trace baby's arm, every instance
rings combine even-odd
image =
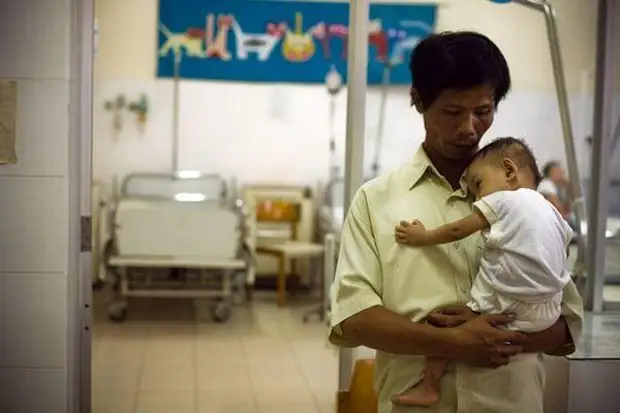
[[[426,230],[422,223],[416,220],[410,223],[403,220],[396,228],[396,241],[402,244],[413,246],[428,246],[448,243],[463,239],[476,232],[490,227],[489,223],[476,208],[472,214],[458,221],[446,224],[431,230]]]

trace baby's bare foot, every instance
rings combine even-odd
[[[403,393],[392,398],[392,402],[395,404],[407,406],[420,406],[429,407],[439,402],[439,389],[424,382],[417,383],[417,385]]]

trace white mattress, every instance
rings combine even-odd
[[[207,256],[214,259],[229,259],[236,258],[239,241],[239,218],[232,210],[219,208],[218,204],[164,201],[150,201],[128,198],[120,201],[117,207],[115,219],[116,239],[119,255],[126,256],[181,256],[202,257]]]
[[[620,232],[620,218],[618,217],[608,217],[607,222],[606,234],[607,238],[617,237]]]

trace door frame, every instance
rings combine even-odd
[[[67,284],[68,293],[67,320],[68,333],[67,346],[67,413],[91,413],[91,357],[92,307],[91,229],[92,138],[93,134],[93,76],[95,0],[71,0],[70,5],[71,24],[70,33],[70,46],[71,66],[70,70],[69,133],[69,163],[68,167],[69,213],[68,279]]]

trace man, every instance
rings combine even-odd
[[[480,139],[493,123],[495,110],[510,88],[510,76],[506,61],[497,46],[486,37],[473,32],[455,32],[434,35],[422,41],[411,56],[410,67],[412,78],[411,101],[423,118],[426,137],[411,162],[364,185],[355,196],[343,226],[340,255],[332,295],[332,343],[346,347],[365,346],[376,349],[375,385],[378,392],[380,413],[542,413],[544,378],[542,353],[561,355],[572,352],[581,330],[582,303],[572,282],[565,290],[561,319],[548,330],[529,335],[501,330],[501,325],[511,321],[510,315],[483,315],[464,323],[459,319],[463,306],[449,305],[468,302],[472,282],[478,268],[481,240],[477,235],[455,243],[421,249],[403,248],[394,241],[394,226],[403,219],[419,219],[431,228],[472,213],[471,198],[460,186],[460,178],[477,149]],[[432,407],[417,408],[392,405],[390,398],[415,384],[423,375],[425,356],[453,359],[441,382],[441,400]]]
[[[568,181],[565,173],[559,162],[555,161],[551,161],[544,165],[542,172],[544,178],[540,183],[538,187],[538,191],[553,204],[565,219],[570,219],[571,213],[570,203],[566,202],[567,194],[569,187]]]

